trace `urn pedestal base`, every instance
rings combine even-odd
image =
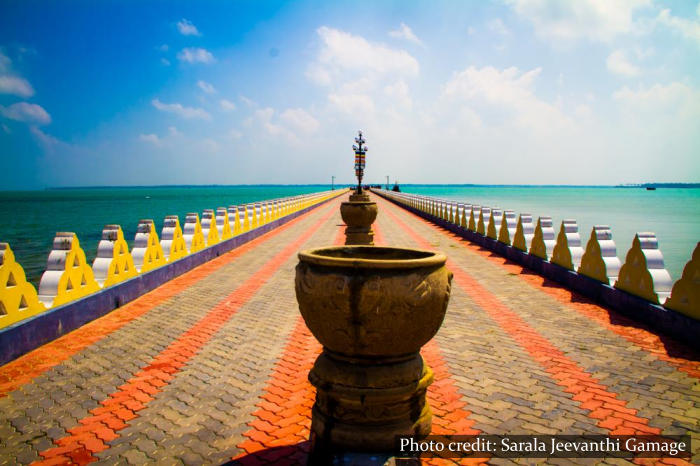
[[[309,375],[309,381],[317,388],[316,399],[312,412],[312,448],[316,456],[331,452],[350,451],[387,452],[393,450],[395,436],[400,435],[426,436],[430,433],[432,417],[430,407],[426,400],[426,390],[433,380],[433,373],[418,353],[398,358],[353,358],[324,349]]]
[[[370,202],[368,194],[354,194],[350,196],[350,201],[342,203],[340,208],[341,216],[347,227],[345,231],[346,238],[345,245],[374,245],[373,241],[374,233],[371,227],[377,215],[377,206],[375,202]]]

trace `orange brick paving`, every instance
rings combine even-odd
[[[87,324],[5,365],[0,367],[0,398],[10,392],[87,347],[91,345],[180,292],[244,254],[260,246],[268,240],[293,227],[302,217],[297,218],[226,253],[170,281],[133,301],[126,304],[103,317]]]
[[[95,460],[102,464],[218,464],[233,456],[242,464],[300,464],[307,458],[309,419],[314,393],[306,375],[321,348],[304,325],[293,302],[294,252],[300,248],[345,241],[336,200],[247,247],[216,259],[95,322],[72,333],[78,342],[66,337],[0,369],[5,376],[4,398],[0,395],[0,464],[29,464],[37,458],[37,452],[54,451],[43,464],[80,464]],[[677,433],[681,428],[693,435],[700,429],[700,386],[697,382],[698,359],[680,344],[670,356],[668,341],[630,326],[600,307],[568,298],[564,290],[544,285],[535,278],[391,204],[378,199],[380,210],[375,229],[375,242],[439,248],[448,253],[455,278],[446,325],[421,353],[435,373],[435,383],[428,389],[435,433],[540,433],[543,424],[560,433],[633,430]],[[594,366],[596,353],[573,347],[565,333],[549,331],[570,321],[553,321],[545,326],[522,310],[520,293],[536,295],[543,312],[568,312],[610,334],[606,347],[657,361],[646,369],[638,363],[625,372]],[[138,330],[143,337],[166,333],[152,349],[137,357],[138,346],[121,353],[93,341],[131,335]],[[93,390],[91,377],[75,372],[88,367],[95,373],[118,371],[120,383],[110,390]],[[166,318],[169,302],[176,317],[190,311],[193,317],[172,322]],[[133,357],[137,365],[109,364],[115,358]],[[66,389],[62,394],[40,392],[43,384]],[[260,350],[266,335],[275,335],[267,351]],[[82,405],[56,411],[56,403],[78,403]],[[478,343],[465,345],[458,340],[462,334]],[[469,323],[478,321],[484,328],[475,334]],[[466,462],[432,459],[429,464]],[[502,290],[498,287],[507,280],[517,281]],[[253,331],[256,339],[235,333]],[[228,283],[225,293],[214,287]],[[64,380],[78,380],[63,388]],[[140,326],[125,325],[138,319]]]

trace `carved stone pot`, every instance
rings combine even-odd
[[[452,275],[445,266],[446,257],[441,253],[411,249],[364,246],[326,247],[302,252],[296,270],[295,290],[301,313],[309,329],[324,347],[309,375],[309,380],[317,388],[316,399],[312,412],[312,444],[315,455],[347,451],[392,451],[395,435],[429,435],[432,415],[425,397],[427,387],[433,380],[433,374],[418,352],[436,333],[442,324],[449,298]]]
[[[375,220],[377,215],[377,206],[375,202],[372,202],[367,194],[351,194],[348,202],[342,202],[340,210],[342,219],[347,226],[345,231],[346,237],[345,245],[374,245],[373,241],[374,233],[370,227]]]

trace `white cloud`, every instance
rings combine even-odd
[[[532,23],[538,36],[549,39],[574,40],[581,38],[586,38],[590,40],[606,42],[618,35],[632,32],[636,28],[632,17],[636,11],[651,5],[651,0],[631,0],[621,1],[599,0],[579,0],[573,1],[551,0],[505,0],[512,6],[516,13]]]
[[[51,118],[47,111],[39,105],[25,102],[19,102],[6,107],[0,106],[0,112],[5,117],[13,120],[41,125],[45,125],[51,123]]]
[[[384,87],[384,92],[392,101],[397,106],[402,108],[409,109],[412,107],[412,101],[407,83],[403,80],[400,80]]]
[[[53,152],[56,147],[60,145],[66,145],[64,143],[55,137],[48,134],[44,132],[39,128],[35,126],[30,126],[30,131],[43,147],[45,151],[49,152]]]
[[[409,26],[402,22],[397,30],[393,30],[389,32],[389,35],[394,38],[406,40],[415,43],[419,45],[424,46],[423,42],[416,36]]]
[[[635,91],[626,86],[613,94],[613,99],[634,113],[645,113],[656,116],[669,115],[681,118],[700,117],[700,91],[680,82],[673,82],[666,85],[658,84],[648,87],[638,87]]]
[[[192,22],[188,20],[183,18],[177,23],[177,27],[179,31],[182,35],[191,36],[189,35],[196,36],[201,36],[201,34],[196,27]]]
[[[684,37],[693,41],[698,45],[700,45],[700,21],[681,18],[671,15],[669,9],[663,9],[658,15],[656,19],[657,22],[679,33]],[[700,17],[700,5],[699,3],[697,13]]]
[[[169,126],[168,129],[170,135],[173,136],[179,136],[180,134],[175,126]]]
[[[372,114],[375,109],[374,101],[369,95],[361,94],[338,94],[332,93],[328,95],[328,100],[339,110],[348,114]]]
[[[159,50],[162,52],[166,52],[170,49],[169,48],[168,44],[163,44],[159,46],[158,49]]]
[[[0,76],[0,93],[16,95],[22,97],[30,97],[34,94],[34,90],[29,82],[21,77],[11,76]]]
[[[217,92],[213,85],[204,81],[200,80],[197,82],[197,86],[204,92],[208,94],[212,94]]]
[[[322,47],[316,61],[309,68],[307,76],[319,84],[328,85],[340,78],[348,79],[352,75],[370,76],[374,77],[386,75],[415,76],[419,73],[419,65],[416,59],[406,51],[393,49],[381,44],[372,44],[362,37],[324,26],[319,28],[317,32],[322,41]],[[358,67],[358,59],[362,61]]]
[[[236,107],[235,103],[229,100],[225,99],[221,99],[219,103],[220,103],[220,107],[225,111],[232,111],[236,109]]]
[[[511,33],[500,18],[495,18],[487,23],[487,28],[492,32],[499,35],[507,35]]]
[[[203,48],[190,47],[182,49],[177,55],[177,58],[181,61],[189,63],[202,63],[209,64],[215,62],[214,56],[207,50]]]
[[[538,98],[534,93],[534,82],[541,72],[541,67],[525,72],[513,67],[501,70],[491,67],[478,68],[470,67],[456,74],[444,87],[443,98],[452,102],[461,101],[462,105],[467,105],[479,118],[493,121],[496,125],[511,121],[521,127],[526,127],[544,132],[555,130],[556,128],[569,125],[570,121],[557,107]]]
[[[240,98],[240,100],[250,108],[254,108],[257,107],[257,103],[251,99],[245,96],[242,95],[238,98]]]
[[[607,57],[606,64],[609,71],[615,74],[628,77],[635,77],[641,74],[640,68],[630,62],[625,54],[622,50],[615,50]]]
[[[0,72],[3,72],[9,69],[11,63],[11,59],[8,57],[0,50]]]
[[[157,146],[161,146],[162,142],[159,137],[155,134],[140,134],[139,137],[140,140],[154,145]]]
[[[151,103],[157,109],[164,112],[175,114],[186,119],[204,119],[208,120],[212,118],[204,109],[200,108],[186,107],[178,103],[165,104],[158,99],[153,99]]]
[[[170,64],[171,64],[169,60],[165,58],[161,58],[160,61],[162,65],[166,66],[170,66]]]
[[[303,109],[299,108],[287,109],[281,114],[280,119],[288,125],[291,129],[305,133],[314,133],[318,128],[320,123],[316,119]]]

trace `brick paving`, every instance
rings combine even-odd
[[[299,316],[293,286],[296,250],[343,242],[343,227],[338,210],[340,200],[333,200],[274,231],[193,270],[113,312],[0,368],[0,464],[222,464],[232,459],[239,464],[304,464],[309,450],[308,437],[314,390],[305,377],[321,349]],[[539,277],[379,198],[379,213],[375,227],[375,243],[436,249],[446,252],[455,277],[448,311],[442,328],[422,353],[436,375],[427,395],[434,413],[433,432],[467,434],[634,433],[689,434],[694,438],[695,460],[700,460],[700,358],[697,353]],[[484,458],[472,462],[507,463],[513,461]],[[539,460],[514,460],[523,463],[543,463]]]

